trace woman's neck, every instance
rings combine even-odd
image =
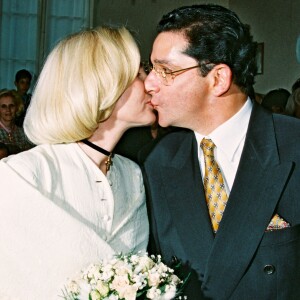
[[[9,121],[6,121],[2,119],[0,119],[0,124],[6,131],[10,132],[14,127],[14,126],[13,122]]]
[[[92,136],[87,140],[90,142],[98,146],[111,153],[125,131],[125,128],[120,128],[115,124],[111,124],[108,119],[106,122],[100,123],[98,127]],[[110,160],[108,156],[94,149],[88,145],[81,142],[79,142],[79,145],[82,149],[90,158],[101,170],[105,175],[107,172],[107,161]]]

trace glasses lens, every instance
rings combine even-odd
[[[169,73],[165,73],[165,79],[164,84],[168,86],[172,85],[174,79],[173,75]]]
[[[171,85],[173,81],[173,77],[172,74],[167,73],[165,69],[164,71],[164,68],[160,66],[153,66],[153,69],[155,73],[158,77],[162,84],[163,83],[165,85]]]

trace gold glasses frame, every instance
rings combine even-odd
[[[175,77],[189,70],[200,67],[201,66],[197,65],[190,67],[172,71],[167,70],[165,67],[159,66],[153,64],[149,66],[149,72],[154,71],[154,72],[163,84],[169,86],[173,84],[174,80]]]

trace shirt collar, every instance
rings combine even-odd
[[[212,140],[218,149],[225,153],[225,154],[230,161],[232,161],[235,153],[243,139],[245,138],[253,105],[253,104],[249,97],[242,108],[233,116],[225,122],[218,127],[212,132],[207,136],[194,132],[199,146],[201,141],[204,137]]]

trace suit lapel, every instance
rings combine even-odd
[[[207,291],[209,297],[221,299],[228,299],[246,270],[263,236],[265,230],[273,215],[281,193],[287,180],[292,170],[292,163],[280,164],[280,158],[278,154],[272,116],[259,108],[254,106],[243,152],[235,180],[221,224],[215,238],[215,242],[209,257],[204,280],[204,286]]]
[[[208,255],[213,244],[214,237],[212,233],[210,220],[208,215],[198,159],[197,148],[197,143],[193,132],[190,132],[181,143],[175,155],[168,166],[162,166],[162,179],[164,186],[167,201],[178,233],[187,254],[193,264],[193,267],[200,273],[204,274],[204,269]]]

